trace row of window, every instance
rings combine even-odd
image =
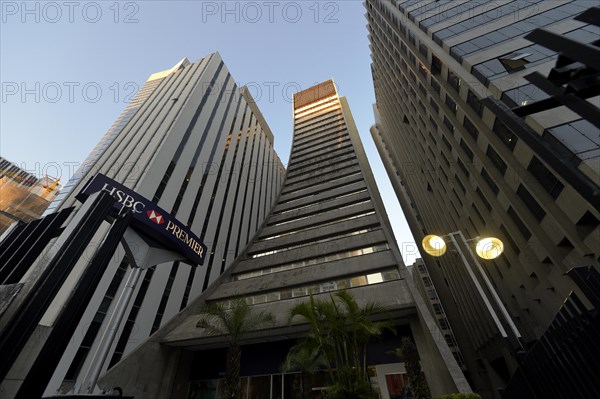
[[[375,253],[389,249],[388,245],[385,243],[383,244],[373,245],[352,250],[344,251],[326,255],[298,261],[244,273],[237,274],[234,276],[234,280],[242,280],[257,277],[264,275],[311,266],[344,259]]]
[[[246,302],[250,305],[265,303],[294,298],[323,293],[381,283],[400,279],[398,270],[396,268],[380,272],[364,275],[315,284],[308,286],[296,287],[273,292],[245,297]],[[227,300],[222,302],[225,309],[231,308],[232,304],[232,300]]]

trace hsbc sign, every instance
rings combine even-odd
[[[107,191],[116,199],[115,208],[121,210],[125,208],[130,209],[134,216],[130,226],[155,245],[178,252],[186,256],[192,264],[203,264],[206,252],[206,247],[192,231],[157,205],[139,194],[104,175],[98,173],[90,179],[76,197],[79,201],[84,202],[89,195],[101,191]]]

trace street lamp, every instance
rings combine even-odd
[[[503,243],[500,239],[493,237],[480,238],[467,240],[461,231],[456,231],[445,236],[427,235],[422,241],[423,250],[428,254],[435,257],[439,257],[445,254],[447,249],[446,236],[453,243],[459,255],[466,270],[496,325],[502,337],[507,338],[508,336],[506,331],[483,288],[473,272],[472,264],[477,268],[488,290],[506,322],[521,347],[521,335],[489,279],[474,253],[481,258],[487,260],[491,260],[495,259],[501,255],[504,249]],[[462,248],[466,248],[472,262],[469,262]],[[471,241],[477,241],[475,245],[475,253],[469,243]]]

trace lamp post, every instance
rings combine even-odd
[[[495,259],[501,255],[504,249],[504,245],[500,239],[493,237],[471,239],[467,240],[461,231],[456,231],[444,236],[428,235],[423,239],[422,244],[423,249],[427,254],[437,257],[443,256],[447,251],[446,237],[453,243],[466,270],[490,314],[500,333],[503,338],[507,338],[508,334],[484,290],[474,272],[472,265],[478,270],[480,275],[492,298],[513,335],[521,348],[524,349],[521,340],[522,336],[512,319],[478,260],[477,256],[486,260],[491,260]],[[475,245],[475,253],[468,242],[477,241]],[[471,262],[470,263],[462,248],[463,246],[466,248]]]

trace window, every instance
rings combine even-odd
[[[434,56],[432,56],[431,70],[432,74],[437,75],[441,73],[442,69],[442,63],[438,57]]]
[[[488,146],[486,154],[488,158],[500,172],[503,176],[504,175],[507,169],[507,165],[506,164],[503,160],[491,146]]]
[[[462,161],[461,161],[459,157],[457,160],[457,164],[462,171],[465,175],[465,176],[469,177],[470,175],[470,174],[467,168]]]
[[[446,105],[450,111],[454,114],[456,114],[457,108],[456,104],[452,98],[448,95],[446,95],[445,102]]]
[[[499,229],[500,229],[506,240],[517,256],[518,255],[520,254],[520,250],[516,243],[512,237],[512,236],[508,234],[508,232],[504,226],[505,225],[500,225]]]
[[[416,56],[413,54],[415,53],[409,52],[409,59],[411,63],[411,65],[416,65]]]
[[[530,62],[525,58],[532,55],[528,53],[515,52],[510,54],[500,57],[498,59],[507,72],[512,73],[526,68],[524,67]]]
[[[442,318],[437,321],[439,321],[439,325],[441,329],[446,330],[450,329],[450,327],[446,318]]]
[[[517,137],[511,132],[505,124],[498,119],[495,120],[493,131],[507,147],[512,151],[515,146],[517,141]]]
[[[425,57],[427,57],[428,51],[427,46],[423,43],[421,42],[419,45],[419,52]]]
[[[432,77],[431,81],[431,85],[435,92],[439,95],[440,95],[440,86],[438,82],[434,79]]]
[[[432,304],[435,314],[441,315],[442,313],[443,315],[443,310],[440,304],[435,303],[433,304]]]
[[[455,74],[451,71],[449,69],[448,74],[447,81],[451,87],[453,87],[458,93],[460,90],[460,78]]]
[[[497,185],[496,185],[494,181],[485,169],[482,169],[481,174],[482,177],[486,182],[493,192],[497,195],[499,191],[499,189]]]
[[[428,74],[428,70],[427,69],[423,64],[419,62],[419,73],[425,78],[427,78]]]
[[[482,201],[483,205],[489,210],[487,211],[491,211],[491,206],[489,202],[482,192],[479,187],[477,187],[476,192]]]
[[[454,131],[454,127],[452,123],[450,121],[445,115],[444,118],[444,124],[452,134]]]
[[[466,116],[464,117],[463,126],[464,126],[466,131],[476,140],[477,140],[478,136],[478,131],[477,129],[471,121]]]
[[[507,212],[519,230],[522,234],[527,240],[531,237],[531,233],[517,213],[516,213],[512,207],[509,207]]]
[[[521,184],[520,184],[517,190],[517,194],[534,216],[539,222],[545,217],[546,213],[543,209],[526,188]]]
[[[467,98],[467,102],[470,106],[477,114],[481,116],[482,115],[483,107],[480,100],[478,98],[470,88],[468,91]]]
[[[445,135],[442,135],[442,140],[446,146],[451,152],[452,148],[452,147],[450,143],[446,138]]]
[[[431,106],[431,107],[435,112],[435,114],[438,114],[439,112],[439,107],[435,101],[434,101],[432,97],[431,96],[429,102]]]
[[[463,193],[464,194],[466,193],[466,189],[462,182],[460,180],[457,175],[455,175],[455,179],[457,184]],[[461,204],[462,206],[462,203]]]
[[[463,139],[461,139],[460,142],[460,146],[471,161],[473,160],[474,156],[473,152]]]
[[[545,166],[538,158],[534,156],[529,164],[527,169],[537,180],[540,184],[550,195],[555,200],[563,190],[564,186]]]

